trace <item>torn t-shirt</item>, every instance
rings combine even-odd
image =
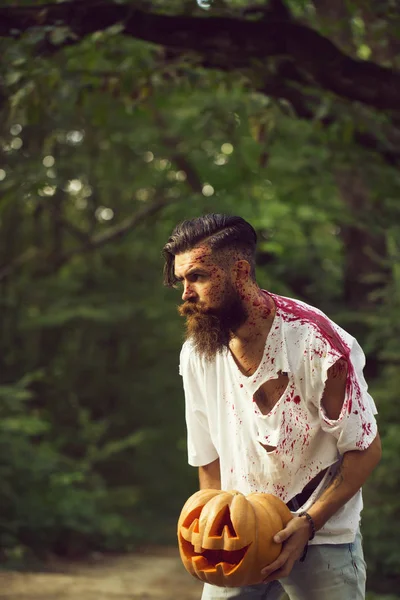
[[[272,493],[287,502],[300,492],[316,475],[326,468],[327,472],[311,496],[299,510],[307,510],[329,484],[345,451],[366,449],[374,439],[377,432],[375,404],[368,392],[363,373],[365,361],[364,353],[355,339],[331,320],[319,310],[302,302],[269,293],[276,304],[276,313],[266,343],[262,359],[255,373],[249,377],[242,374],[229,350],[219,353],[212,362],[208,362],[197,354],[189,340],[183,346],[180,359],[180,371],[184,383],[189,464],[196,466],[205,465],[220,458],[221,488],[227,490],[234,489],[246,494],[253,492]],[[313,543],[348,543],[354,540],[362,508],[362,494],[361,490],[316,533]],[[332,420],[326,416],[321,402],[328,370],[340,358],[347,360],[348,370],[345,399],[338,420]],[[287,374],[289,384],[269,414],[263,414],[254,400],[254,394],[265,381],[276,378],[283,372]],[[268,452],[263,446],[273,447]]]

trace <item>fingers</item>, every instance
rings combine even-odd
[[[278,569],[272,573],[264,579],[263,578],[263,583],[268,583],[275,580],[278,580],[285,577],[289,576],[290,573],[293,567],[295,561],[294,561],[290,559],[279,569]]]
[[[277,543],[282,543],[289,539],[292,535],[296,533],[300,530],[305,530],[309,531],[308,526],[304,527],[304,523],[301,519],[297,518],[293,518],[287,525],[287,526],[276,534],[273,539]],[[308,534],[307,537],[308,540]]]
[[[278,532],[274,537],[274,542],[279,543],[281,543],[285,541],[291,536],[293,532],[292,528],[288,526],[284,529]]]
[[[261,570],[261,574],[265,583],[281,578],[287,577],[290,573],[296,560],[300,558],[308,541],[308,532],[304,533],[305,530],[299,528],[294,518],[285,528],[277,533],[274,537],[274,541],[278,543],[284,543],[281,553],[275,561]]]
[[[275,572],[280,570],[284,568],[287,562],[292,562],[292,567],[294,563],[294,560],[291,561],[289,552],[282,551],[278,558],[272,563],[266,567],[261,570],[261,574],[266,577],[274,574],[275,577]]]

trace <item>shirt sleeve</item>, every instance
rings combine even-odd
[[[355,339],[351,338],[351,345],[346,353],[330,349],[321,354],[320,368],[315,371],[316,378],[315,385],[317,392],[314,396],[315,402],[319,412],[321,427],[324,431],[334,436],[337,440],[338,451],[341,455],[348,451],[355,450],[366,450],[377,435],[377,425],[375,417],[377,411],[374,401],[368,392],[368,387],[364,377],[363,371],[365,364],[365,356],[359,344]],[[347,360],[348,368],[345,397],[339,418],[335,420],[329,419],[325,412],[322,401],[325,384],[328,376],[328,369],[341,358]]]
[[[185,414],[187,433],[188,463],[194,467],[203,466],[212,462],[218,458],[218,454],[213,443],[210,431],[206,397],[205,398],[202,366],[198,358],[186,342],[181,350],[179,371],[183,379],[183,383],[185,399]]]

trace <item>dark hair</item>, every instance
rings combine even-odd
[[[164,247],[162,253],[165,260],[164,269],[164,284],[171,288],[177,281],[174,271],[176,255],[190,250],[204,242],[214,251],[224,250],[229,248],[237,250],[251,265],[251,276],[255,281],[255,252],[257,240],[257,235],[254,229],[249,223],[239,216],[230,216],[222,214],[208,214],[203,216],[184,221],[176,226]]]

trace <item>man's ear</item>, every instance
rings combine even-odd
[[[250,277],[251,267],[248,261],[243,259],[236,261],[233,269],[234,279],[236,283],[242,284],[246,282]]]

